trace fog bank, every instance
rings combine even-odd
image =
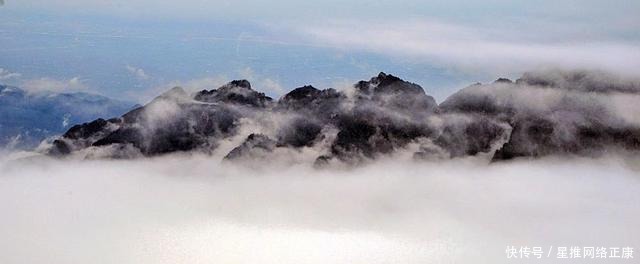
[[[465,158],[442,162],[414,162],[389,158],[356,168],[313,169],[311,165],[265,164],[251,166],[241,163],[222,162],[210,156],[167,156],[134,160],[52,160],[40,157],[15,159],[26,155],[14,155],[1,158],[0,167],[0,262],[5,263],[506,263],[505,246],[576,246],[637,247],[640,243],[640,202],[638,161],[619,158],[557,160],[553,158],[509,162],[487,165],[484,159]]]

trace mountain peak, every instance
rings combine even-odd
[[[227,86],[233,86],[240,87],[244,88],[251,89],[251,85],[249,81],[245,79],[241,79],[243,80],[234,80],[227,84]]]
[[[514,83],[513,81],[507,78],[501,78],[503,77],[499,78],[492,83]]]
[[[392,84],[395,82],[405,82],[402,79],[393,75],[384,73],[385,72],[380,72],[377,77],[371,78],[370,82],[379,86],[387,86]]]
[[[285,100],[291,100],[289,99],[298,100],[316,95],[321,91],[316,88],[310,85],[305,85],[305,86],[297,88],[296,88],[283,96],[284,101]]]
[[[216,89],[199,91],[193,98],[198,101],[214,103],[217,102],[233,103],[257,107],[266,107],[273,99],[264,94],[253,90],[249,81],[245,80],[234,80]]]
[[[211,153],[221,142],[244,133],[255,133],[228,155],[227,159],[243,156],[268,159],[283,148],[288,148],[287,153],[297,153],[303,148],[316,148],[318,162],[337,160],[351,163],[386,155],[415,143],[414,158],[439,158],[469,156],[485,153],[497,160],[523,156],[530,157],[567,153],[582,155],[590,155],[614,147],[629,150],[640,150],[640,128],[634,123],[604,110],[606,101],[584,100],[592,95],[591,80],[598,80],[598,76],[564,76],[553,84],[561,89],[580,89],[573,93],[561,93],[561,98],[549,98],[548,87],[518,84],[503,78],[496,80],[501,85],[479,84],[462,89],[439,105],[418,85],[382,72],[369,80],[356,83],[354,95],[333,89],[320,90],[312,86],[305,86],[294,89],[272,105],[271,98],[251,89],[249,82],[241,80],[233,81],[217,89],[198,92],[193,100],[174,105],[169,109],[158,109],[148,105],[133,110],[116,120],[99,120],[74,127],[53,145],[60,150],[50,153],[70,153],[90,147],[112,146],[116,157],[150,156],[179,151],[203,151]],[[240,127],[245,119],[256,119],[255,124],[262,127]],[[183,95],[185,91],[173,88],[163,96]],[[531,101],[545,101],[544,107],[532,107]],[[562,109],[562,114],[553,114],[554,109]],[[117,152],[134,150],[134,154]],[[131,118],[138,116],[155,118]]]

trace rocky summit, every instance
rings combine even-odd
[[[224,142],[241,139],[225,157],[229,161],[244,159],[268,159],[282,148],[290,153],[301,152],[305,149],[314,149],[316,154],[315,165],[322,165],[337,162],[354,164],[403,151],[410,151],[414,159],[443,159],[479,155],[484,155],[494,161],[523,157],[538,157],[550,155],[596,156],[608,151],[640,151],[640,108],[628,102],[640,102],[640,85],[634,80],[622,81],[604,73],[583,71],[564,71],[527,73],[515,82],[502,77],[490,84],[476,84],[460,90],[439,104],[418,85],[389,74],[381,73],[367,81],[361,81],[346,90],[323,89],[307,86],[294,89],[277,100],[256,91],[246,79],[233,81],[219,88],[189,94],[178,86],[118,118],[102,119],[74,126],[54,141],[47,153],[57,156],[78,154],[95,157],[129,158],[192,151],[212,153]]]

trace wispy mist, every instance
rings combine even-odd
[[[606,32],[591,35],[583,33],[589,29],[579,29],[571,26],[571,31],[556,24],[537,24],[533,26],[521,25],[515,28],[511,28],[500,25],[483,26],[451,23],[435,20],[387,21],[338,20],[315,24],[305,24],[295,26],[299,32],[316,43],[331,46],[347,51],[362,50],[374,52],[397,58],[405,58],[428,61],[436,65],[453,69],[457,71],[491,74],[517,74],[534,68],[552,66],[574,68],[602,69],[636,76],[640,56],[640,48],[635,38],[623,38],[608,36]]]

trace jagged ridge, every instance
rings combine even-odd
[[[488,85],[472,85],[452,95],[439,105],[418,85],[389,74],[381,73],[367,81],[360,81],[349,91],[321,90],[311,86],[296,88],[276,101],[254,90],[246,79],[233,81],[217,89],[200,91],[192,95],[177,87],[158,97],[148,104],[118,118],[106,120],[101,119],[73,127],[53,144],[49,153],[63,155],[95,148],[111,148],[107,157],[151,156],[180,151],[194,151],[211,152],[217,148],[219,142],[238,135],[241,119],[257,120],[266,127],[247,137],[244,142],[224,157],[231,160],[243,158],[268,158],[269,154],[279,148],[299,149],[307,147],[324,149],[315,164],[326,164],[335,160],[354,163],[392,153],[399,149],[412,149],[415,158],[424,159],[460,157],[485,153],[495,161],[519,157],[534,157],[557,154],[598,155],[611,149],[640,150],[640,120],[634,115],[620,115],[608,98],[640,98],[639,85],[635,82],[606,82],[603,73],[585,72],[565,72],[561,74],[528,73],[514,82],[503,77]]]

